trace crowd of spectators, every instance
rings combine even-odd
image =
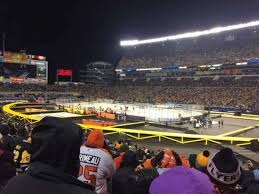
[[[192,39],[182,40],[159,44],[158,42],[151,45],[141,45],[134,48],[126,48],[123,56],[117,68],[149,68],[170,66],[177,65],[194,65],[229,64],[247,61],[250,60],[257,60],[259,56],[258,55],[259,48],[258,33],[256,30],[247,29],[247,30],[237,32],[233,34],[224,33],[200,38]]]
[[[173,193],[178,194],[192,193],[209,194],[254,194],[258,193],[259,185],[259,171],[255,165],[250,161],[240,161],[229,148],[223,148],[215,153],[211,153],[207,150],[197,153],[190,154],[188,158],[185,155],[168,148],[161,148],[157,150],[153,150],[135,145],[128,139],[124,139],[113,142],[108,139],[105,139],[102,131],[97,129],[93,130],[85,135],[81,128],[69,121],[60,118],[46,117],[34,126],[29,126],[23,121],[21,121],[1,115],[0,132],[0,193],[7,194],[35,194],[33,193],[43,194],[47,193],[52,194],[56,193],[73,194],[77,193],[98,194],[169,194]]]
[[[165,85],[166,86],[158,85],[127,86],[121,85],[122,86],[101,87],[85,85],[81,86],[69,86],[47,85],[43,86],[33,85],[23,85],[9,84],[4,86],[0,84],[0,91],[27,92],[41,93],[42,97],[45,97],[48,92],[48,98],[60,96],[54,93],[57,92],[61,92],[63,97],[70,94],[67,92],[75,92],[77,95],[82,96],[90,100],[105,99],[109,99],[132,102],[149,103],[169,103],[167,102],[186,104],[194,104],[208,106],[216,106],[233,107],[249,109],[259,109],[258,88],[256,85],[253,87],[232,87],[231,82],[227,86],[224,81],[220,81],[221,84],[214,87],[209,87],[205,85],[202,87],[192,87],[186,84],[186,88],[180,85],[179,87],[175,86]],[[190,81],[187,82],[191,85]]]

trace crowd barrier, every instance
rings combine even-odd
[[[236,146],[246,145],[250,144],[251,140],[255,140],[259,141],[259,138],[251,137],[244,137],[218,136],[204,135],[190,134],[178,133],[174,133],[155,131],[140,130],[123,128],[102,126],[89,125],[79,124],[83,129],[87,130],[91,130],[97,128],[104,131],[105,135],[120,134],[118,133],[125,134],[128,136],[137,140],[141,140],[153,138],[158,138],[159,142],[160,140],[165,139],[182,144],[185,144],[197,142],[202,142],[206,145],[210,142],[218,144],[228,143],[238,145]],[[21,103],[16,103],[8,104],[3,107],[4,113],[11,117],[15,117],[20,119],[25,120],[31,123],[35,123],[41,120],[40,118],[30,115],[23,114],[12,110],[12,108]]]
[[[3,112],[10,117],[16,117],[17,119],[24,120],[30,123],[31,124],[33,124],[41,120],[41,118],[31,115],[28,115],[17,112],[11,109],[17,105],[25,104],[24,105],[27,103],[20,102],[16,102],[14,103],[8,104],[3,106]]]

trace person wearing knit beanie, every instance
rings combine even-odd
[[[93,148],[103,148],[104,144],[104,136],[103,131],[97,129],[93,129],[95,130],[92,130],[89,134],[85,143],[85,146]]]
[[[198,154],[196,158],[196,162],[195,165],[197,169],[199,169],[206,168],[208,163],[209,157],[210,154],[208,150],[204,150],[204,151]]]
[[[236,185],[240,179],[241,175],[241,168],[239,162],[236,158],[233,152],[230,148],[223,148],[223,149],[213,155],[210,156],[208,162],[207,169],[207,173],[211,179],[211,181],[220,187],[232,187]]]
[[[178,166],[168,170],[158,177],[153,180],[149,189],[149,193],[152,194],[173,194],[171,193],[180,194],[214,194],[214,188],[207,175],[195,169],[182,166]]]

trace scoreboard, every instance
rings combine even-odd
[[[48,62],[44,56],[32,55],[28,55],[24,53],[4,52],[0,57],[0,82],[24,83],[33,83],[38,84],[36,83],[47,84],[48,82]]]

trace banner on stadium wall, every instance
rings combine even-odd
[[[180,65],[176,65],[174,66],[170,66],[162,67],[162,70],[170,70],[179,69]]]
[[[36,84],[47,83],[47,80],[46,79],[38,78],[26,78],[28,79],[24,80],[25,83]]]
[[[151,72],[153,73],[146,73],[146,76],[149,77],[166,77],[167,75],[167,73]]]
[[[255,65],[259,64],[259,60],[255,60],[257,61],[248,61],[247,64],[250,65]]]
[[[259,69],[257,68],[246,68],[248,69],[243,69],[239,70],[242,72],[240,73],[246,74],[244,73],[254,74],[258,74],[259,73]]]
[[[136,71],[136,68],[132,68],[128,67],[129,68],[123,68],[122,71],[125,72],[129,72]]]
[[[23,78],[15,77],[10,77],[10,82],[13,83],[24,83],[25,80]]]
[[[194,74],[199,75],[210,75],[211,73],[211,71],[198,71]]]
[[[4,52],[3,56],[4,60],[4,62],[11,63],[15,63],[28,64],[28,56],[26,54],[20,53]]]

